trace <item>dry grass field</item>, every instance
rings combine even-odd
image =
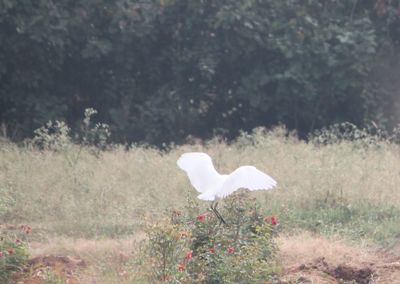
[[[269,192],[252,192],[266,214],[275,214],[279,220],[280,234],[278,241],[282,270],[282,283],[339,283],[334,273],[350,266],[357,282],[362,280],[363,269],[369,268],[373,283],[400,283],[400,244],[400,148],[387,142],[362,143],[358,141],[319,145],[298,140],[281,129],[268,132],[258,131],[250,135],[244,134],[231,144],[217,139],[203,143],[196,143],[173,147],[167,151],[141,146],[124,147],[116,146],[101,152],[71,144],[58,151],[40,150],[30,146],[19,147],[3,140],[0,146],[0,215],[2,232],[27,224],[33,229],[28,241],[31,266],[42,267],[45,262],[52,270],[33,269],[22,283],[137,283],[135,261],[138,243],[145,237],[143,230],[147,222],[158,219],[173,208],[181,208],[196,196],[184,173],[177,168],[176,161],[180,154],[190,151],[205,151],[212,157],[216,168],[221,173],[230,172],[240,165],[251,164],[268,173],[278,181],[278,188]],[[205,201],[199,205],[206,211],[208,205]]]

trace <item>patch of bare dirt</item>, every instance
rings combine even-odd
[[[75,257],[67,256],[60,256],[48,255],[46,256],[41,256],[35,257],[29,260],[26,268],[23,274],[16,276],[20,279],[16,282],[19,284],[40,284],[53,278],[54,282],[54,278],[65,281],[65,283],[72,284],[79,283],[77,275],[78,271],[86,267],[86,264],[84,260]]]
[[[302,264],[298,267],[290,270],[285,270],[285,278],[289,280],[285,283],[338,283],[349,282],[363,284],[368,284],[373,281],[374,273],[373,268],[369,267],[358,268],[342,264],[337,266],[333,266],[326,262],[325,258],[317,258],[312,263]]]
[[[388,284],[400,283],[400,255],[392,252],[396,250],[386,251],[381,251],[366,247],[351,245],[342,240],[313,235],[309,233],[304,233],[294,236],[282,236],[279,240],[280,251],[284,269],[282,275],[282,282],[287,284],[312,283],[330,284],[339,283],[352,283],[367,284],[371,283]]]

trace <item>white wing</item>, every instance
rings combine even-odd
[[[181,155],[177,162],[178,167],[185,171],[187,174],[191,183],[196,190],[201,193],[211,189],[214,189],[216,185],[221,183],[222,176],[216,171],[213,165],[211,158],[207,154],[199,152],[194,152]]]
[[[216,194],[216,198],[223,198],[241,188],[252,190],[268,190],[273,188],[278,184],[273,178],[252,166],[242,166],[237,169],[230,174],[227,178],[223,184],[221,188]]]

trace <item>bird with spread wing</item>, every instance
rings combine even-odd
[[[197,152],[192,152],[181,155],[177,162],[178,167],[186,172],[192,185],[200,194],[198,199],[212,201],[211,208],[212,210],[221,221],[226,224],[224,220],[217,210],[218,200],[222,199],[240,189],[247,189],[251,191],[258,190],[268,190],[274,188],[278,183],[268,175],[259,170],[253,166],[241,166],[229,174],[219,174],[214,167],[211,157],[205,153]]]

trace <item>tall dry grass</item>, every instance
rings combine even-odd
[[[122,146],[116,146],[95,156],[90,149],[70,144],[58,151],[41,151],[32,147],[19,147],[11,143],[1,142],[0,149],[0,215],[2,223],[17,223],[28,222],[37,228],[38,238],[50,235],[67,235],[78,237],[125,236],[140,231],[140,225],[146,216],[158,215],[169,209],[185,206],[187,198],[195,198],[196,192],[190,185],[184,173],[177,168],[176,161],[182,153],[190,151],[204,151],[212,156],[217,170],[222,173],[229,172],[241,165],[251,164],[268,173],[278,181],[278,189],[268,192],[251,192],[268,212],[279,214],[283,227],[292,228],[297,226],[316,231],[352,234],[362,238],[372,230],[379,231],[378,225],[382,224],[382,230],[375,239],[394,238],[400,231],[397,227],[400,212],[400,159],[398,146],[383,141],[367,148],[350,141],[322,146],[298,140],[281,129],[268,132],[258,131],[250,135],[244,134],[231,144],[215,139],[202,144],[184,145],[165,151],[144,147],[132,147],[127,150]],[[351,228],[359,226],[361,232]],[[205,209],[208,203],[202,203]]]

